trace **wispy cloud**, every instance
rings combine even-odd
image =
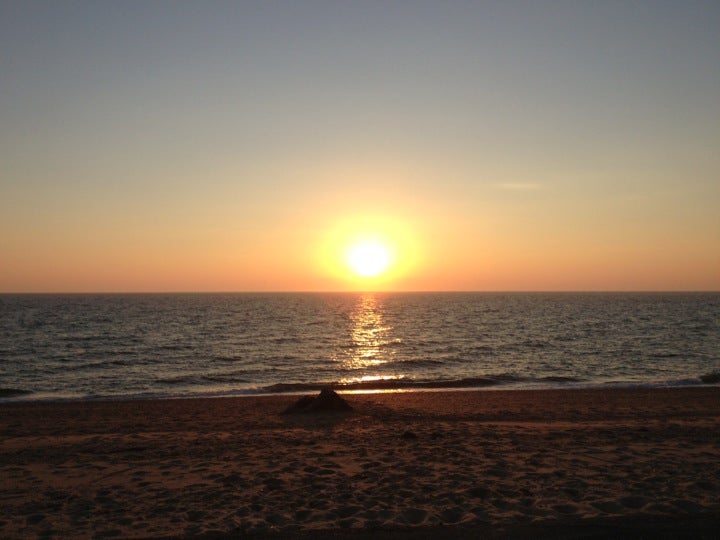
[[[494,184],[499,188],[504,190],[515,191],[535,191],[539,190],[543,188],[542,184],[536,183],[509,182],[508,182],[503,183]]]

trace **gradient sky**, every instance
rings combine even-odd
[[[265,1],[251,2],[1,1],[0,6],[0,291],[256,291],[378,289],[403,290],[720,290],[720,1],[547,1],[363,2]],[[366,230],[388,236],[397,251],[397,271],[372,283],[349,279],[336,262],[349,238]]]

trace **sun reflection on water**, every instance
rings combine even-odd
[[[381,348],[388,343],[388,339],[391,328],[384,324],[383,317],[378,305],[377,297],[373,294],[363,294],[359,299],[357,307],[350,317],[353,324],[351,331],[351,337],[353,345],[353,354],[348,363],[350,368],[360,369],[385,363],[387,361],[383,356]]]
[[[365,293],[359,296],[356,307],[350,314],[350,321],[352,325],[350,329],[351,353],[345,360],[345,367],[351,370],[363,370],[391,362],[394,351],[386,346],[396,341],[392,335],[392,327],[384,321],[382,310],[381,301],[376,294]],[[393,379],[397,376],[374,372],[361,375],[344,380],[345,383]]]

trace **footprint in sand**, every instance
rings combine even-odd
[[[348,518],[357,514],[363,509],[359,506],[353,505],[349,505],[347,506],[343,506],[338,508],[333,511],[338,516],[343,519]]]
[[[592,503],[592,506],[604,513],[613,514],[618,514],[623,512],[623,506],[614,501],[601,501]]]
[[[700,513],[706,509],[702,506],[692,501],[684,499],[672,501],[673,506],[674,506],[685,512],[690,513]]]
[[[578,512],[578,506],[571,504],[559,504],[557,505],[553,505],[552,508],[559,513],[567,515],[574,514]]]
[[[439,515],[439,517],[443,523],[448,524],[454,524],[458,523],[463,519],[463,513],[459,509],[453,508],[449,508],[442,511]]]
[[[624,507],[635,510],[638,510],[646,506],[648,502],[645,498],[637,496],[627,496],[620,499],[619,502]]]
[[[407,522],[411,525],[418,525],[424,522],[427,517],[427,512],[424,510],[416,508],[411,508],[403,511],[403,516]]]
[[[303,522],[307,521],[313,516],[313,512],[311,510],[305,509],[299,509],[301,510],[297,510],[294,514],[294,517],[295,521],[299,522]]]

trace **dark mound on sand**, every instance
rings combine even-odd
[[[325,412],[336,412],[351,411],[353,408],[342,398],[335,392],[329,389],[323,389],[318,396],[314,397],[310,396],[305,396],[301,398],[296,402],[283,411],[283,414],[308,413]]]

